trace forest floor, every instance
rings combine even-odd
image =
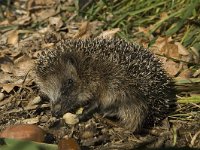
[[[125,5],[117,11],[114,10],[120,6],[113,2],[112,13],[109,12],[111,9],[105,1],[94,2],[90,1],[77,4],[72,1],[36,0],[29,0],[26,2],[21,0],[11,1],[7,1],[0,1],[0,102],[0,132],[12,125],[21,124],[33,124],[41,128],[45,131],[45,139],[41,142],[52,144],[52,148],[59,143],[62,138],[65,137],[74,139],[82,149],[145,149],[149,148],[154,149],[158,148],[196,149],[200,149],[200,51],[199,47],[200,35],[200,26],[198,21],[200,18],[196,17],[200,10],[200,2],[190,2],[187,7],[196,8],[192,13],[187,12],[185,16],[179,16],[180,11],[174,11],[176,7],[170,8],[168,13],[164,8],[168,7],[164,1],[160,0],[155,4],[147,4],[145,8],[140,8],[138,3],[138,11],[133,11],[119,19],[117,14],[123,13],[124,10],[128,11],[128,2],[120,2],[120,5]],[[135,41],[146,48],[150,48],[161,60],[164,68],[170,76],[174,78],[178,94],[177,110],[167,118],[159,125],[150,129],[144,129],[138,133],[134,133],[121,127],[114,121],[96,114],[90,120],[73,125],[68,125],[61,120],[52,116],[49,101],[41,97],[38,86],[35,82],[35,77],[33,69],[38,56],[44,48],[47,48],[52,45],[44,40],[44,35],[51,32],[61,33],[67,38],[75,39],[79,38],[82,39],[98,37],[105,38],[119,37],[130,41]],[[187,20],[178,32],[176,30],[180,25],[180,17],[182,21]],[[20,128],[21,133],[25,132],[26,128]],[[166,21],[171,21],[172,27],[168,25]],[[177,6],[182,5],[181,1],[177,1]],[[145,16],[142,12],[146,12],[150,16]],[[161,15],[154,15],[155,11]],[[11,130],[7,132],[17,132]]]

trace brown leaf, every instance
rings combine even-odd
[[[9,25],[10,23],[8,19],[4,19],[6,20],[2,20],[0,23],[1,26]]]
[[[12,73],[13,71],[14,66],[13,65],[12,63],[7,63],[5,64],[1,64],[1,70],[6,73]]]
[[[22,25],[27,25],[31,23],[31,17],[28,15],[23,15],[23,16],[16,18],[18,19],[12,22],[13,24]]]
[[[189,69],[185,69],[182,71],[181,72],[178,76],[179,77],[186,78],[190,78],[192,75],[192,71]]]
[[[177,59],[180,59],[180,55],[178,51],[178,46],[174,45],[176,44],[171,44],[170,43],[166,44],[163,48],[163,52],[164,51],[166,56]]]
[[[60,16],[58,17],[50,17],[49,20],[49,24],[54,26],[57,32],[63,25],[63,22],[61,17]]]
[[[57,12],[53,9],[45,9],[47,10],[42,10],[36,13],[35,14],[37,18],[36,17],[36,21],[40,21],[39,22],[44,20],[55,15],[56,13]]]
[[[89,24],[89,22],[87,21],[83,22],[82,22],[80,27],[78,31],[79,32],[75,34],[73,38],[80,38],[84,36],[84,34],[86,34],[88,30]]]
[[[12,82],[12,81],[13,77],[12,79],[11,74],[7,73],[0,72],[0,84],[9,83],[7,82]]]
[[[178,73],[180,69],[179,68],[179,64],[171,60],[167,60],[169,61],[164,62],[163,66],[166,71],[171,75],[174,76]]]
[[[10,93],[16,85],[11,83],[7,83],[9,84],[5,84],[2,86],[4,91],[7,91],[5,92]]]
[[[193,55],[192,55],[195,62],[198,63],[200,62],[200,54],[198,50],[194,47],[190,47],[191,51]]]
[[[98,37],[98,38],[102,38],[106,39],[113,38],[116,34],[116,33],[120,31],[120,28],[114,28],[114,29],[103,31]]]
[[[2,101],[3,100],[5,96],[3,92],[2,94],[0,91],[0,101]]]
[[[29,71],[33,69],[34,65],[34,60],[33,60],[29,57],[25,55],[23,55],[23,56],[19,58],[17,60],[16,59],[14,63],[15,63],[13,71],[13,75],[16,76],[25,76]]]
[[[168,17],[168,14],[166,12],[162,12],[160,15],[160,20],[162,20]]]
[[[178,46],[178,50],[179,54],[183,55],[187,55],[185,56],[189,55],[189,53],[185,47],[179,42],[174,42],[176,43],[174,44]]]
[[[198,69],[198,71],[197,69],[193,75],[193,77],[195,77],[200,76],[200,69]]]
[[[146,35],[150,40],[153,39],[153,35],[151,34],[150,34],[149,30],[150,32],[150,27],[146,28],[142,27],[138,27],[138,32],[141,32],[145,34],[143,35]]]
[[[17,44],[19,39],[18,32],[17,30],[12,30],[14,31],[10,31],[8,35],[7,42],[8,44],[15,45]]]

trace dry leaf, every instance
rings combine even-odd
[[[146,35],[150,40],[153,39],[153,35],[151,33],[150,35],[150,31],[149,33],[150,28],[138,27],[138,32],[141,32],[145,34],[143,35]]]
[[[200,61],[200,54],[198,50],[194,47],[190,47],[191,51],[193,55],[192,54],[194,61],[194,62],[199,63]]]
[[[0,23],[1,26],[5,26],[10,24],[11,23],[7,20],[9,19],[4,19],[6,20],[2,20]]]
[[[7,63],[5,64],[1,64],[1,70],[6,73],[12,73],[13,71],[14,66],[13,65],[12,63]]]
[[[30,10],[36,8],[34,9],[38,9],[41,8],[39,9],[45,8],[40,6],[44,6],[49,7],[56,4],[57,3],[59,2],[56,0],[28,0],[27,5],[27,9]]]
[[[48,5],[53,5],[57,2],[54,0],[29,0],[29,3],[33,3],[31,4],[33,5],[43,5],[50,6]],[[29,4],[29,5],[30,5],[30,4]]]
[[[12,75],[8,73],[6,73],[0,72],[0,84],[8,83],[13,81]]]
[[[58,17],[50,17],[49,20],[49,24],[54,26],[57,32],[63,25],[63,22],[61,17],[60,16]]]
[[[193,75],[193,77],[195,77],[200,76],[200,69],[198,69],[198,71],[197,69]]]
[[[185,47],[179,42],[175,42],[175,46],[176,44],[178,46],[178,50],[179,54],[187,56],[188,54],[189,56],[189,53]]]
[[[2,101],[3,100],[5,95],[3,94],[5,93],[0,93],[0,101]]]
[[[116,34],[116,33],[120,31],[120,28],[114,28],[114,29],[103,31],[98,37],[98,38],[102,38],[106,39],[113,38]]]
[[[162,12],[160,15],[160,20],[162,20],[168,17],[168,14],[166,12]]]
[[[169,57],[177,59],[181,59],[179,58],[181,57],[178,51],[178,46],[174,45],[176,44],[171,44],[170,43],[166,44],[163,48],[164,54]]]
[[[37,116],[38,117],[30,118],[29,118],[22,120],[22,123],[27,124],[35,124],[39,122],[39,117]]]
[[[24,15],[22,16],[17,18],[17,20],[13,21],[13,24],[22,25],[27,25],[31,23],[31,17],[28,15]]]
[[[192,75],[192,71],[189,69],[185,69],[182,71],[181,72],[178,76],[179,77],[186,78],[190,78]]]
[[[17,61],[16,59],[14,63],[15,65],[14,64],[13,75],[16,76],[23,76],[27,75],[28,72],[33,69],[33,68],[35,64],[34,65],[34,60],[33,60],[29,57],[25,55],[23,55],[23,56],[17,59]]]
[[[5,84],[2,86],[4,91],[7,91],[5,92],[10,93],[16,85],[11,83],[7,83],[9,84]]]
[[[163,64],[164,69],[171,75],[174,76],[179,72],[179,64],[174,62],[175,61],[169,60],[167,61]]]
[[[12,30],[14,31],[10,31],[8,35],[7,42],[7,44],[16,45],[18,42],[19,38],[18,34],[18,30]]]
[[[28,106],[36,105],[40,103],[41,102],[41,98],[42,97],[39,96],[35,97],[35,98],[30,100],[28,104]]]
[[[47,10],[42,10],[36,13],[35,14],[37,18],[36,17],[36,21],[40,21],[39,22],[44,20],[55,15],[56,13],[57,12],[53,9],[45,9]]]
[[[83,35],[87,33],[88,29],[89,23],[88,21],[81,23],[81,25],[78,31],[79,32],[75,34],[73,38],[79,38],[83,37]]]
[[[156,49],[156,52],[163,52],[158,54],[162,54],[166,52],[161,49],[168,43],[172,41],[172,38],[171,37],[167,38],[169,37],[162,38],[164,37],[158,37],[158,38],[155,43],[152,47],[154,48],[152,49]]]

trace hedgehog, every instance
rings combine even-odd
[[[52,112],[55,116],[61,116],[67,112],[73,112],[82,106],[84,109],[83,113],[79,115],[79,119],[84,121],[92,117],[93,113],[99,113],[106,117],[116,118],[122,126],[133,131],[139,131],[142,127],[151,126],[158,124],[171,113],[176,109],[176,93],[173,80],[162,67],[162,64],[156,56],[150,51],[135,43],[131,43],[121,39],[88,39],[84,40],[78,39],[64,39],[55,42],[53,47],[46,50],[40,56],[37,61],[35,70],[36,74],[36,82],[39,86],[42,93],[46,95],[50,100]]]

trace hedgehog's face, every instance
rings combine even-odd
[[[94,97],[95,93],[93,92],[97,85],[93,82],[87,81],[81,77],[80,76],[78,71],[74,64],[69,61],[65,61],[58,66],[50,69],[52,70],[44,75],[46,76],[42,76],[41,77],[40,72],[36,73],[37,77],[37,83],[40,87],[41,91],[47,96],[49,97],[52,107],[52,112],[57,116],[63,115],[64,113],[77,110],[80,106],[86,105]]]

